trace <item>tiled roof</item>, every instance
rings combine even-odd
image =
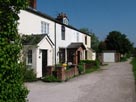
[[[80,47],[84,48],[85,49],[86,49],[83,43],[72,43],[66,48],[71,49],[76,49]]]
[[[35,45],[39,43],[46,35],[47,37],[47,34],[38,34],[36,35],[23,35],[21,40],[23,45]]]
[[[60,24],[72,29],[80,32],[86,35],[92,36],[90,34],[83,32],[76,28],[70,25],[66,25],[52,17],[46,14],[31,8],[28,8],[25,10],[34,14],[42,17],[50,20],[55,22],[56,23]]]

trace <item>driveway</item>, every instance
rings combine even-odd
[[[126,62],[114,63],[107,64],[109,65],[101,68],[101,70],[95,72],[90,74],[82,75],[72,79],[67,82],[57,83],[47,83],[39,81],[37,82],[30,83],[26,83],[26,85],[30,91],[29,95],[28,96],[29,102],[136,102],[136,95],[135,88],[134,79],[132,71],[132,67],[129,63],[129,61]]]

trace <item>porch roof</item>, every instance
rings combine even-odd
[[[35,34],[33,35],[23,35],[21,40],[23,45],[35,45],[39,43],[45,36],[47,36],[51,43],[54,45],[50,38],[49,38],[47,34]]]
[[[83,43],[72,43],[66,48],[69,49],[76,49],[80,47],[84,48],[82,49],[86,49],[86,48]]]

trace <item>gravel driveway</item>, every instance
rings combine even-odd
[[[37,82],[30,83],[26,83],[26,85],[30,91],[29,95],[28,96],[29,102],[136,102],[136,95],[135,88],[134,79],[132,71],[132,67],[129,63],[129,61],[125,62],[115,63],[111,63],[107,66],[102,67],[102,70],[90,74],[82,75],[80,76],[72,79],[67,82],[57,83],[47,83],[39,81]]]

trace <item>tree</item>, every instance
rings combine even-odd
[[[121,33],[122,32],[117,31],[113,31],[108,33],[110,34],[106,36],[108,37],[105,39],[105,42],[108,50],[115,50],[120,53],[123,54],[130,53],[132,51],[133,47],[133,45],[129,40],[126,35]]]
[[[98,50],[99,52],[103,52],[101,51],[107,50],[107,46],[105,42],[106,41],[102,41],[99,43]]]
[[[20,10],[21,9],[25,9],[27,6],[27,0],[0,0],[0,102],[25,102],[26,100],[25,98],[27,97],[28,91],[24,86],[23,81],[23,76],[21,73],[21,65],[19,62],[20,52],[21,48],[20,37],[18,33],[17,26],[18,25],[17,20],[19,19],[18,14]]]
[[[99,41],[98,37],[94,35],[96,34],[92,33],[91,46],[91,48],[95,50],[97,53],[98,51],[98,47],[100,42]]]
[[[90,32],[88,28],[82,28],[79,30],[83,32],[91,35],[91,48],[97,52],[98,50],[99,42],[98,37],[94,34],[96,33],[92,33],[91,30]]]

